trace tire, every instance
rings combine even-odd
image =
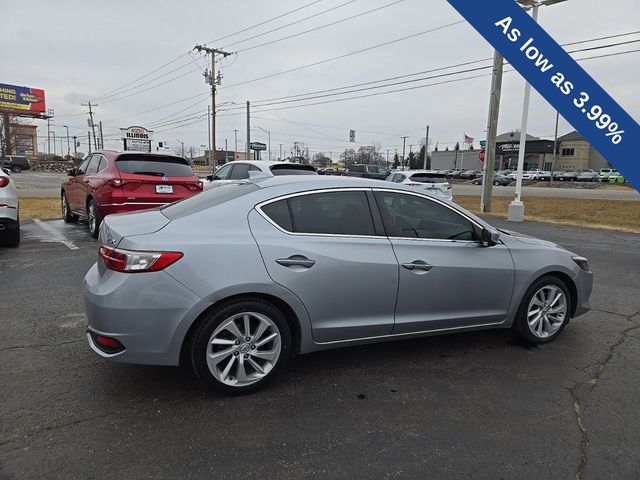
[[[475,185],[480,185],[480,182],[478,180],[474,180],[473,183]]]
[[[274,377],[290,356],[291,336],[288,324],[282,313],[270,303],[256,298],[248,298],[230,302],[207,314],[196,328],[189,347],[189,358],[196,375],[201,382],[213,389],[228,394],[244,394],[259,389]],[[249,332],[247,336],[245,318],[249,318]],[[229,329],[224,326],[232,324],[236,326]],[[264,342],[264,340],[273,336],[272,340]],[[214,345],[213,341],[220,342]]]
[[[87,220],[89,232],[93,238],[98,238],[100,224],[102,220],[97,206],[95,200],[91,198],[87,203]]]
[[[5,245],[3,246],[14,248],[19,246],[20,242],[20,224],[18,219],[17,225],[16,229],[10,230],[6,232],[3,241],[0,241],[0,244]]]
[[[12,170],[15,173],[21,173],[22,169],[20,166],[17,165],[13,167]]]
[[[500,184],[500,182],[498,181],[494,181],[493,184],[495,186],[499,186]]]
[[[63,192],[61,196],[61,211],[62,217],[65,223],[75,223],[78,221],[79,217],[71,212],[65,192]]]
[[[570,313],[572,309],[572,301],[566,284],[556,276],[546,275],[535,281],[528,289],[521,303],[514,322],[514,328],[523,339],[529,343],[536,344],[542,344],[550,342],[560,334],[570,319]],[[535,312],[542,310],[547,314],[541,316]],[[530,323],[528,317],[533,317]],[[558,293],[563,296],[558,297]],[[535,322],[537,317],[539,321]]]

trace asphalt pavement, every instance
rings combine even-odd
[[[24,222],[22,245],[16,249],[0,249],[0,479],[346,478],[495,479],[638,479],[640,474],[640,294],[640,235],[536,223],[508,224],[509,228],[557,242],[590,259],[595,279],[591,312],[571,322],[556,342],[535,348],[527,347],[508,331],[490,331],[434,337],[321,352],[294,358],[266,389],[248,396],[226,397],[203,389],[186,369],[113,364],[96,356],[86,344],[84,311],[81,293],[82,277],[96,259],[97,244],[87,234],[84,226],[50,222]],[[474,288],[491,289],[489,283]],[[492,219],[498,227],[506,224]]]

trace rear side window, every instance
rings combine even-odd
[[[297,233],[349,235],[375,235],[374,226],[365,192],[353,192],[331,192],[303,195],[272,203],[261,208],[264,213],[283,229]]]
[[[115,165],[120,172],[141,175],[175,177],[193,177],[194,173],[186,160],[179,157],[175,157],[166,155],[151,155],[129,154],[124,154],[115,159]]]
[[[228,180],[241,180],[250,178],[248,172],[252,169],[250,164],[235,164],[232,170]]]
[[[251,193],[259,189],[259,187],[250,183],[231,183],[221,185],[196,195],[171,204],[161,209],[162,213],[171,220],[178,219],[226,202]]]

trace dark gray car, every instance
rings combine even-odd
[[[132,214],[107,216],[101,225],[99,260],[86,275],[84,289],[90,347],[101,356],[117,362],[165,365],[190,364],[202,381],[222,391],[243,392],[258,388],[271,378],[291,355],[351,345],[481,329],[514,327],[529,343],[544,343],[556,338],[570,319],[587,312],[593,279],[586,260],[550,242],[496,229],[458,206],[403,185],[345,177],[283,176],[226,184],[161,209]]]

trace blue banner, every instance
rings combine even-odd
[[[620,107],[568,53],[529,16],[515,0],[495,0],[487,1],[465,0],[447,0],[494,48],[500,52],[521,75],[613,166],[638,190],[640,186],[640,158],[635,147],[640,139],[640,125]],[[607,8],[603,1],[602,8]]]

